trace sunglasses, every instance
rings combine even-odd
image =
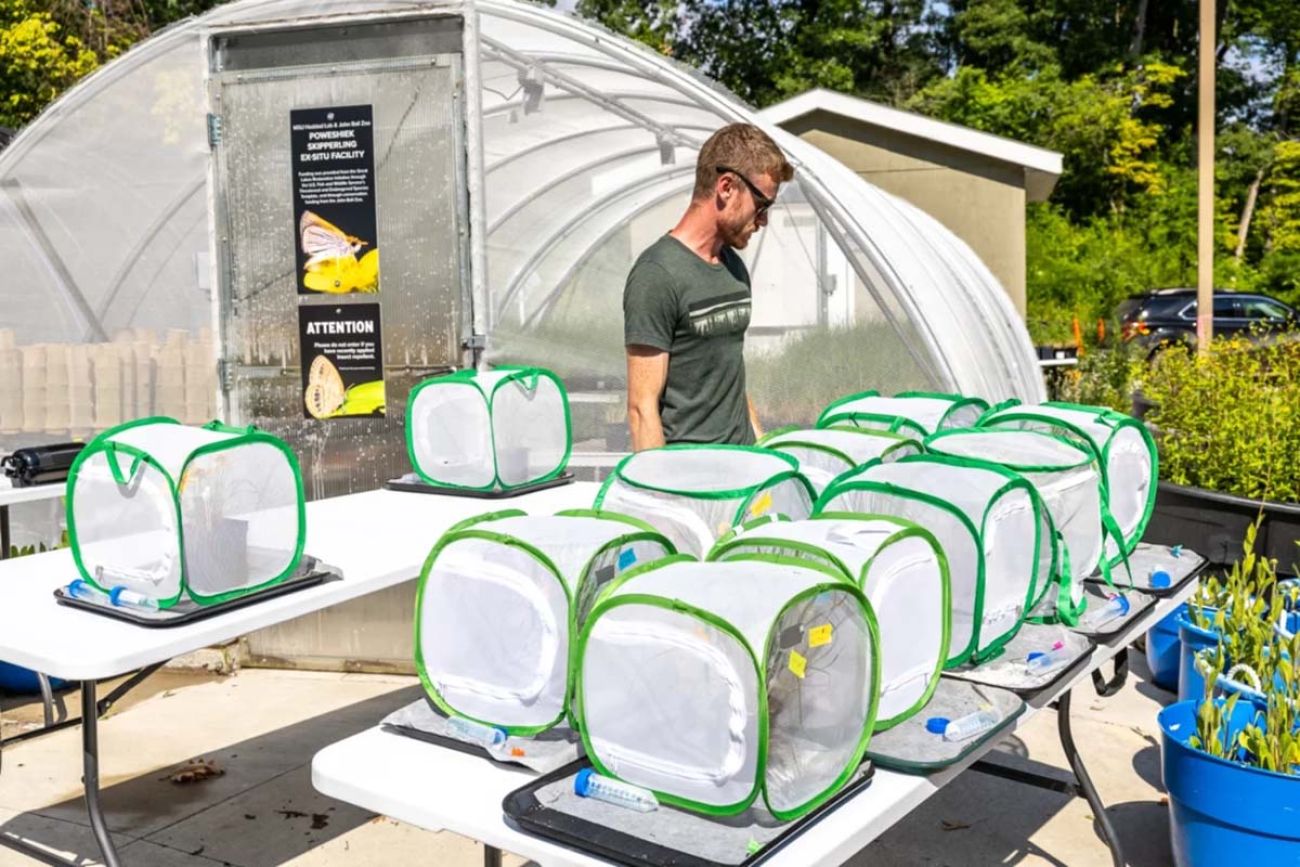
[[[756,216],[762,216],[776,203],[775,199],[767,196],[752,182],[742,173],[729,166],[716,166],[716,170],[719,174],[728,173],[735,175],[743,182],[750,192],[757,206]]]

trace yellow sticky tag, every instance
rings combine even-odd
[[[791,650],[789,654],[788,666],[790,670],[798,678],[803,679],[805,676],[807,661],[805,657],[796,651]]]
[[[814,648],[832,643],[833,637],[833,628],[831,624],[824,624],[810,629],[808,633],[808,640],[809,646]]]
[[[770,491],[766,491],[752,504],[750,512],[753,517],[759,517],[766,513],[772,506],[772,495]]]

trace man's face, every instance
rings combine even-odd
[[[771,175],[764,174],[749,178],[732,169],[720,167],[717,191],[719,201],[722,205],[719,215],[719,231],[725,244],[736,249],[744,249],[754,233],[767,224],[768,211],[775,201],[780,185]]]

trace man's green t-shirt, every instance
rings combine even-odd
[[[665,235],[642,253],[629,273],[624,294],[625,345],[649,346],[669,353],[667,380],[659,408],[666,442],[753,444],[755,438],[748,414],[743,353],[744,336],[751,315],[751,290],[748,270],[736,252],[724,246],[717,266],[707,262],[671,235]]]

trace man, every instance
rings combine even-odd
[[[634,452],[671,443],[717,443],[752,444],[762,431],[746,392],[743,353],[744,334],[750,320],[751,293],[749,273],[735,250],[744,249],[753,234],[765,225],[782,183],[791,180],[794,170],[773,140],[752,124],[733,124],[716,131],[699,152],[692,200],[678,224],[641,254],[629,274],[624,293],[625,341],[628,371],[628,416]]]

